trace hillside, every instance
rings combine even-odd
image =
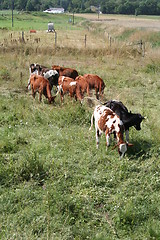
[[[5,29],[9,21],[4,22],[0,32],[0,133],[0,238],[5,240],[10,239],[48,239],[67,240],[71,239],[82,240],[132,239],[136,240],[149,239],[160,239],[160,205],[159,201],[160,189],[160,157],[160,122],[159,118],[160,106],[160,87],[159,76],[160,70],[158,33],[147,30],[134,28],[134,32],[124,26],[123,31],[119,34],[119,27],[107,25],[102,26],[75,16],[75,26],[68,23],[69,16],[55,16],[54,21],[57,31],[57,43],[55,47],[54,34],[46,33],[45,28],[50,19],[45,16],[31,14],[31,18],[24,13],[21,20],[16,18],[13,30]],[[89,131],[91,114],[97,102],[93,91],[92,99],[85,98],[82,104],[72,100],[66,95],[62,105],[59,94],[52,105],[44,97],[42,102],[38,103],[38,95],[34,101],[26,87],[29,76],[29,64],[36,62],[49,67],[56,64],[75,68],[81,74],[94,73],[102,77],[106,85],[103,101],[113,99],[120,99],[130,111],[141,114],[147,118],[142,122],[141,131],[136,131],[134,127],[130,129],[130,141],[134,146],[129,148],[125,157],[120,160],[117,149],[113,149],[115,144],[113,140],[110,147],[106,152],[105,143],[105,135],[101,137],[99,149],[96,149],[95,130]],[[134,42],[141,39],[146,43],[144,57],[138,45],[131,47],[128,43]],[[114,40],[110,46],[104,34],[104,28]],[[32,22],[32,29],[38,29],[36,35],[30,35],[29,30]],[[25,42],[21,41],[21,34],[20,22],[23,27]],[[84,45],[84,34],[87,34],[87,45]],[[39,22],[43,22],[41,27]],[[81,37],[83,41],[81,46]]]

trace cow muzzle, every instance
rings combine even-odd
[[[120,144],[118,148],[119,156],[120,154],[120,159],[123,158],[127,150],[127,144],[125,143],[121,144]]]

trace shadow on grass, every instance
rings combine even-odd
[[[142,161],[144,161],[150,158],[157,152],[155,150],[155,152],[153,151],[154,147],[154,143],[150,141],[142,140],[141,141],[137,142],[139,141],[132,141],[133,145],[132,147],[128,147],[127,154],[127,155],[129,158],[129,160],[134,160],[138,159]]]

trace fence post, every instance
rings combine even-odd
[[[22,86],[22,79],[23,75],[21,71],[20,74],[20,82]]]
[[[26,41],[24,39],[24,32],[22,30],[22,42]]]
[[[146,56],[145,55],[145,41],[143,44],[142,53],[142,57]]]
[[[143,44],[142,40],[140,40],[140,49],[142,52],[142,48]]]
[[[108,32],[108,41],[109,43],[110,36]]]
[[[111,48],[112,42],[112,37],[109,37],[109,44]]]
[[[86,48],[87,36],[85,33],[85,40],[84,38],[85,44],[85,48]]]
[[[73,20],[72,23],[74,26],[74,10],[73,13],[73,18],[72,16]]]
[[[55,49],[57,46],[57,32],[55,30]]]

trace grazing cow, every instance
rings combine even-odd
[[[31,64],[29,68],[30,76],[33,74],[41,75],[45,77],[45,78],[49,80],[51,87],[52,90],[54,84],[55,87],[56,86],[58,86],[58,81],[59,75],[57,71],[55,70],[51,70],[48,68],[44,66],[37,64]],[[28,85],[27,87],[30,91],[30,79],[28,81]]]
[[[39,92],[39,101],[41,101],[42,97],[42,93],[47,99],[48,97],[48,102],[50,103],[55,100],[53,99],[56,97],[52,97],[51,92],[51,87],[49,81],[45,78],[43,76],[34,74],[30,78],[30,84],[32,92],[33,99],[34,97],[35,99],[36,92]]]
[[[51,90],[53,87],[54,86],[58,87],[58,83],[59,75],[57,71],[55,70],[47,70],[43,72],[43,76],[47,79],[48,79],[51,86]]]
[[[80,75],[76,77],[75,81],[79,84],[80,88],[80,90],[83,97],[84,95],[84,93],[87,92],[88,88],[89,90],[89,85],[85,78],[82,76]]]
[[[73,96],[74,98],[75,96],[75,100],[77,100],[77,99],[81,101],[82,100],[82,96],[80,90],[79,84],[73,79],[68,77],[62,76],[60,76],[58,82],[59,87],[59,91],[61,98],[61,102],[62,102],[64,98],[64,94],[69,93],[71,100]]]
[[[94,74],[85,74],[84,77],[88,83],[87,93],[89,96],[89,90],[94,89],[95,89],[96,97],[98,99],[99,99],[99,95],[102,96],[103,96],[105,85],[103,80],[98,76]]]
[[[59,76],[64,76],[69,77],[75,79],[78,75],[78,74],[77,70],[70,68],[66,68],[61,66],[55,65],[54,66],[53,64],[52,69],[57,71],[59,74]]]
[[[133,126],[137,129],[135,130],[141,130],[141,126],[140,125],[143,119],[145,119],[142,115],[138,113],[138,114],[133,113],[129,112],[128,111],[128,110],[121,101],[114,100],[110,100],[110,101],[104,103],[105,106],[110,108],[111,109],[119,116],[122,121],[124,125],[126,138],[126,141],[129,142],[129,128]]]
[[[96,106],[91,118],[91,124],[90,131],[93,125],[93,117],[95,120],[96,140],[97,147],[98,149],[99,142],[99,138],[103,132],[105,133],[106,137],[106,142],[107,148],[109,145],[109,139],[111,134],[114,133],[115,133],[117,141],[118,151],[121,159],[124,156],[127,150],[127,146],[134,146],[131,144],[127,144],[123,139],[123,135],[124,127],[123,123],[117,115],[109,108],[105,106],[97,105],[99,106]]]

